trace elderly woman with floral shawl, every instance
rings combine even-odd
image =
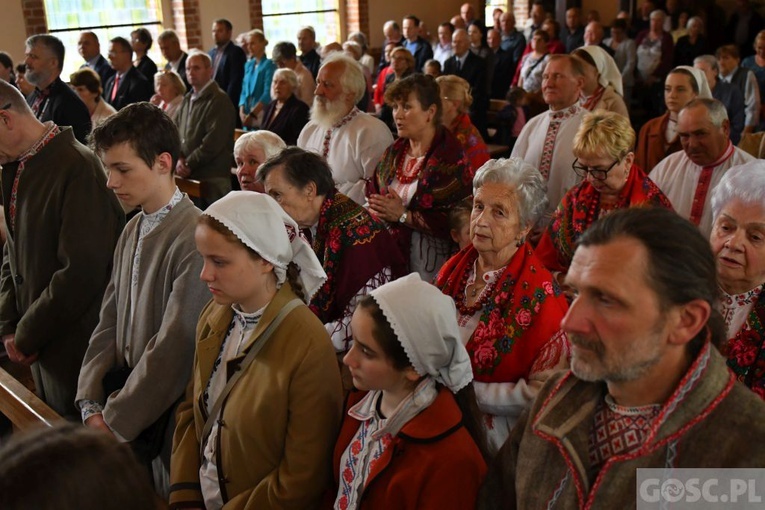
[[[579,236],[600,217],[619,209],[643,205],[659,206],[671,209],[671,204],[664,194],[634,162],[635,156],[632,151],[635,141],[635,134],[628,119],[618,114],[600,109],[585,115],[574,140],[573,152],[576,157],[572,168],[583,180],[580,184],[570,189],[562,199],[536,249],[537,256],[550,271],[560,272],[559,282],[568,270]]]
[[[370,212],[388,223],[413,272],[418,272],[424,281],[431,281],[453,250],[448,221],[448,210],[470,194],[470,166],[461,145],[441,123],[442,109],[439,87],[431,76],[415,74],[395,82],[385,94],[385,99],[392,107],[399,138],[385,151],[368,186],[367,194]]]
[[[728,359],[727,364],[738,380],[765,400],[765,163],[762,159],[729,169],[714,191],[711,202],[714,220],[710,241],[717,264],[718,281],[721,290],[718,308],[724,317],[728,339],[720,350]]]
[[[530,404],[552,369],[568,367],[568,342],[558,325],[568,309],[567,303],[551,274],[536,257],[525,237],[546,208],[547,202],[544,180],[536,169],[519,158],[490,160],[478,171],[473,182],[475,195],[470,224],[471,244],[447,261],[436,279],[436,286],[455,300],[462,340],[470,356],[475,381],[474,385],[479,406],[484,415],[489,450],[493,453],[503,444],[522,411]]]

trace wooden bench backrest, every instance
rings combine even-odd
[[[16,430],[23,430],[41,425],[50,426],[64,419],[54,411],[33,393],[7,372],[0,368],[0,413],[7,417],[13,424]]]

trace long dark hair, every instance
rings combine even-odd
[[[378,304],[371,295],[367,295],[359,302],[358,307],[369,313],[373,320],[374,324],[372,332],[374,338],[380,346],[383,352],[392,362],[395,369],[401,371],[412,366],[402,345]],[[472,382],[455,394],[455,400],[462,414],[462,423],[476,444],[485,461],[490,461],[485,431],[482,422],[482,414],[479,409],[474,388]]]

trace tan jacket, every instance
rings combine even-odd
[[[600,109],[604,109],[621,115],[629,120],[629,113],[624,100],[614,89],[610,84],[605,89],[602,97],[593,110]]]
[[[342,390],[333,348],[326,330],[307,306],[299,306],[288,315],[231,391],[222,409],[217,463],[225,509],[318,508],[324,490],[331,478],[331,457],[341,418]],[[185,401],[179,406],[171,462],[171,507],[181,507],[182,503],[197,502],[203,507],[199,479],[200,457],[200,438],[207,416],[201,400],[233,315],[232,308],[211,303],[202,311],[197,330],[197,349],[192,378]],[[296,296],[286,283],[272,300],[240,356],[228,362],[227,369],[229,377],[282,307]]]
[[[99,322],[91,338],[80,373],[76,400],[87,399],[104,404],[103,417],[112,429],[128,440],[133,440],[183,396],[191,374],[195,340],[195,324],[210,295],[206,286],[199,278],[203,261],[195,248],[194,237],[196,222],[200,212],[185,195],[161,223],[143,239],[136,295],[132,294],[132,273],[141,220],[139,215],[130,220],[115,249],[113,272],[102,304]],[[124,387],[111,395],[104,395],[102,381],[107,371],[126,365],[133,369]],[[168,430],[167,445],[163,449],[163,459],[169,461],[172,430]]]

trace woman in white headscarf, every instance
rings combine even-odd
[[[474,508],[479,487],[486,472],[483,431],[472,385],[472,368],[467,352],[461,342],[454,301],[432,285],[422,281],[416,272],[408,276],[379,287],[359,303],[352,320],[355,343],[343,360],[351,372],[355,386],[364,392],[352,392],[334,454],[334,473],[337,490],[334,509],[387,508],[402,510]]]
[[[629,119],[629,113],[623,97],[623,86],[621,74],[613,58],[602,47],[590,45],[579,48],[571,52],[583,62],[584,72],[584,82],[580,102],[582,107],[590,112],[598,109],[602,109],[619,114]]]
[[[171,504],[183,503],[184,508],[317,508],[330,478],[329,465],[332,445],[340,423],[342,392],[334,351],[325,328],[305,304],[327,277],[309,244],[299,236],[297,224],[267,195],[243,191],[233,192],[210,206],[200,218],[194,238],[205,263],[200,277],[208,285],[213,297],[201,314],[197,328],[197,346],[192,378],[185,401],[179,406],[171,462]]]
[[[682,149],[677,131],[677,121],[679,113],[690,101],[696,98],[713,98],[704,72],[689,66],[678,66],[671,70],[665,79],[664,98],[667,110],[664,114],[649,120],[641,127],[635,152],[635,162],[647,175],[663,159],[667,156]]]

